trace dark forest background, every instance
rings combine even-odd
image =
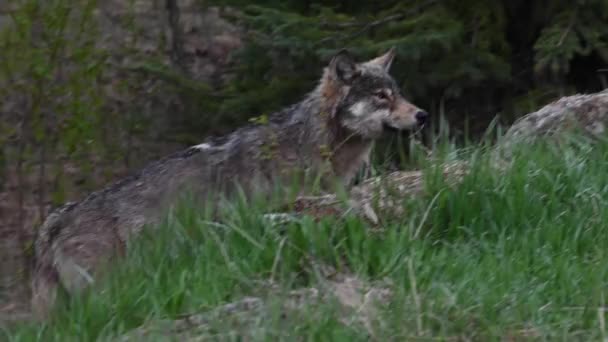
[[[296,101],[315,86],[324,65],[337,50],[348,47],[359,59],[370,58],[394,46],[398,54],[392,70],[408,99],[430,113],[434,121],[424,132],[424,143],[440,131],[455,142],[478,138],[490,124],[508,125],[519,117],[561,96],[581,92],[596,92],[606,87],[608,74],[608,0],[492,0],[323,1],[301,0],[98,0],[0,0],[0,238],[29,251],[32,229],[55,205],[77,198],[168,152],[199,142],[211,134],[221,134]],[[407,148],[407,139],[387,138],[385,145],[391,152]]]

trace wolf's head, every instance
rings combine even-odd
[[[336,99],[334,106],[334,115],[340,125],[355,135],[370,139],[378,138],[386,128],[401,130],[410,129],[423,125],[428,117],[427,113],[404,99],[396,82],[389,74],[389,70],[395,56],[395,50],[393,48],[384,54],[371,60],[357,64],[346,50],[342,50],[334,56],[326,69],[322,83],[325,87],[324,95]]]

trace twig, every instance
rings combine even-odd
[[[560,47],[563,43],[565,39],[573,27],[578,13],[578,5],[573,12],[568,26],[564,32],[562,34],[559,41],[558,42],[557,47]]]

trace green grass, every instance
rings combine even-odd
[[[259,281],[274,279],[284,290],[313,286],[319,282],[311,259],[351,272],[366,280],[390,279],[395,296],[380,314],[381,328],[376,330],[377,340],[501,340],[510,336],[516,340],[600,340],[606,337],[603,325],[608,277],[608,228],[608,144],[579,142],[558,146],[549,142],[517,147],[511,162],[503,174],[492,168],[490,154],[477,147],[460,155],[472,163],[472,171],[458,187],[448,188],[434,172],[433,165],[426,165],[428,194],[421,198],[403,198],[408,217],[390,219],[381,230],[371,230],[368,224],[354,217],[327,219],[318,224],[306,218],[281,229],[269,226],[261,218],[262,206],[236,205],[222,215],[221,223],[211,223],[200,209],[184,206],[174,213],[160,229],[143,237],[130,251],[127,259],[104,280],[93,294],[69,301],[66,308],[58,311],[54,320],[43,326],[25,324],[5,332],[8,339],[14,341],[111,340],[151,319],[178,317],[182,313],[202,312],[246,296],[265,296]],[[341,324],[341,314],[332,302],[307,305],[299,315],[281,320],[279,309],[256,318],[254,327],[244,328],[223,318],[210,323],[215,333],[232,341],[247,335],[255,340],[328,340],[361,341],[369,339],[362,327]],[[421,227],[419,239],[412,239],[412,232]],[[451,159],[458,151],[448,151]]]

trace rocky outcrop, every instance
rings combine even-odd
[[[279,311],[281,320],[297,319],[303,315],[310,315],[310,310],[331,303],[336,303],[339,310],[339,319],[342,324],[361,328],[373,337],[379,324],[382,324],[381,317],[378,313],[380,309],[388,304],[392,295],[390,284],[379,282],[373,283],[367,282],[353,275],[336,274],[320,281],[318,286],[285,291],[275,284],[268,284],[265,294],[260,296],[249,296],[219,306],[211,310],[187,315],[179,319],[152,320],[120,337],[118,341],[138,341],[151,339],[197,341],[219,337],[217,330],[213,327],[220,322],[230,322],[230,332],[225,334],[235,334],[241,336],[254,336],[263,329],[258,323],[265,319],[271,320]]]
[[[535,112],[526,115],[517,120],[507,131],[504,138],[505,142],[512,143],[524,139],[528,140],[555,134],[561,132],[577,130],[593,136],[598,137],[605,134],[608,127],[608,89],[601,92],[593,94],[580,94],[564,97],[554,102],[547,105]]]

